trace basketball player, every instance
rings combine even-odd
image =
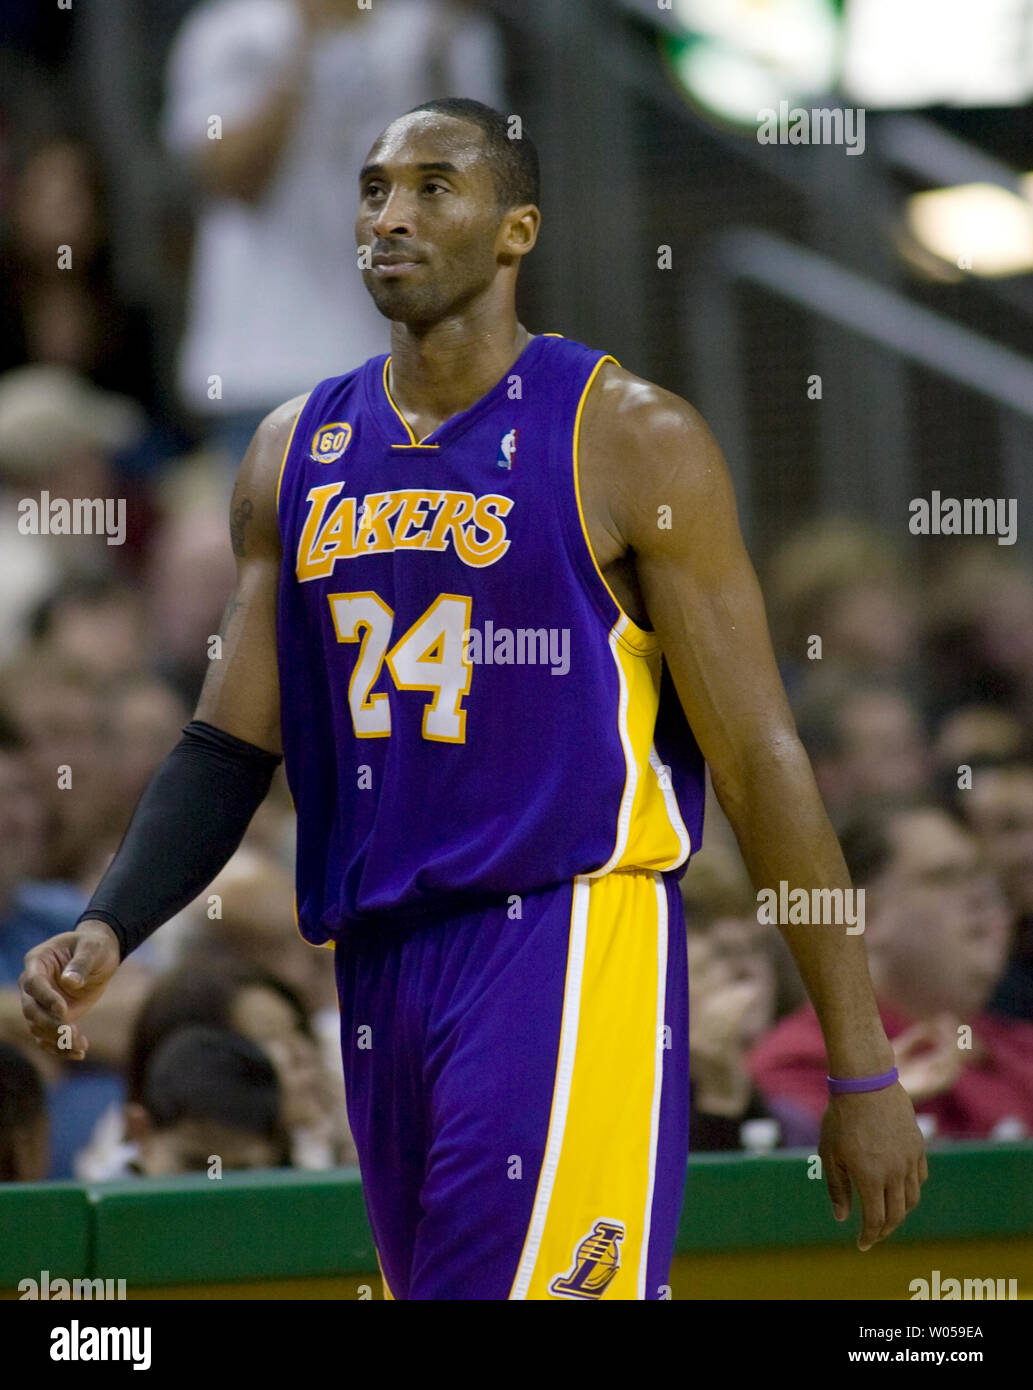
[[[347,1100],[387,1296],[403,1299],[665,1299],[686,1168],[688,1084],[686,945],[678,879],[701,834],[704,756],[757,886],[848,887],[846,870],[787,709],[723,459],[705,424],[689,405],[573,340],[529,333],[515,315],[516,272],[539,232],[537,157],[528,138],[509,140],[506,118],[475,103],[451,99],[416,109],[383,131],[361,172],[356,233],[365,284],[391,325],[391,351],[275,410],[259,428],[241,466],[230,515],[239,579],[195,718],[143,797],[124,842],[78,927],[29,953],[22,982],[25,1015],[42,1046],[56,1052],[61,1024],[73,1057],[86,1052],[79,1021],[130,948],[205,887],[237,845],[282,753],[298,815],[297,915],[303,937],[335,948]],[[927,1171],[920,1136],[876,1010],[861,938],[830,926],[783,927],[822,1022],[832,1078],[821,1151],[835,1215],[846,1218],[854,1180],[863,1204],[862,1250],[889,1234],[916,1203]]]

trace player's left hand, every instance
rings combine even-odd
[[[861,1201],[863,1221],[857,1247],[863,1252],[892,1233],[920,1200],[920,1188],[929,1176],[923,1137],[916,1123],[912,1103],[903,1087],[897,1083],[880,1091],[831,1097],[823,1117],[819,1153],[836,1220],[846,1220],[852,1207],[851,1180],[856,1187]]]

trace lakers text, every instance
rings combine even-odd
[[[22,498],[18,504],[18,532],[25,535],[104,535],[108,545],[123,545],[126,538],[126,502],[124,498],[76,498],[52,497],[48,491],[42,491],[38,498]]]
[[[773,888],[758,889],[757,921],[764,925],[806,925],[845,926],[846,935],[864,934],[865,926],[865,889],[791,888],[786,880],[781,880],[777,891]]]

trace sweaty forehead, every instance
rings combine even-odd
[[[437,112],[418,112],[401,117],[386,128],[372,145],[365,162],[392,167],[426,164],[441,160],[451,163],[464,172],[476,173],[478,166],[485,164],[483,135],[479,128],[470,122]]]

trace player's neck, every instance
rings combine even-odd
[[[469,408],[492,388],[507,372],[534,336],[511,315],[476,321],[451,319],[421,331],[396,322],[392,324],[389,389],[400,411],[421,435],[429,433],[445,420]]]

